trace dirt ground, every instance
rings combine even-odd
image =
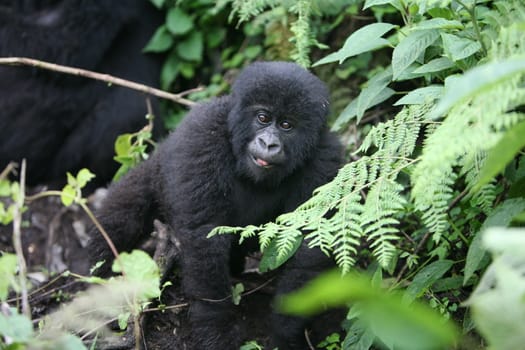
[[[24,216],[23,243],[29,274],[34,288],[30,292],[30,304],[34,319],[39,319],[57,309],[60,304],[72,300],[78,292],[86,288],[85,284],[73,277],[53,278],[59,273],[66,270],[85,275],[88,273],[87,254],[85,249],[90,222],[88,217],[79,207],[73,206],[64,208],[57,197],[48,197],[32,203]],[[167,306],[167,310],[146,312],[141,319],[142,349],[161,349],[182,350],[187,348],[186,341],[191,333],[187,320],[187,302],[181,292],[175,266],[165,277],[174,284],[164,290],[161,302]],[[260,345],[266,345],[270,326],[269,314],[274,288],[272,276],[258,274],[251,268],[242,274],[237,282],[242,282],[249,293],[243,296],[240,305],[236,307],[238,322],[243,340],[257,340]],[[305,332],[313,348],[328,335],[340,331],[340,322],[343,318],[341,312],[334,312],[317,317]],[[111,346],[100,342],[98,348],[115,349],[135,349],[134,340],[131,330],[119,336]],[[12,247],[11,226],[0,226],[0,251],[13,251]],[[96,207],[105,193],[102,188],[89,198],[90,206]],[[156,241],[149,241],[143,248],[151,251]]]

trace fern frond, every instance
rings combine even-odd
[[[302,236],[302,232],[300,230],[293,228],[284,228],[279,231],[276,238],[277,242],[278,259],[283,258],[289,254],[293,249],[298,237]]]
[[[432,231],[434,240],[438,241],[447,228],[447,210],[452,197],[452,186],[457,176],[456,167],[466,169],[473,168],[472,163],[497,143],[507,129],[524,118],[523,114],[514,112],[525,100],[524,74],[519,74],[479,92],[468,100],[459,103],[453,107],[444,121],[426,140],[421,158],[412,175],[412,196],[417,210],[423,213],[423,219],[428,228]],[[492,46],[489,56],[494,60],[502,58],[503,53],[507,58],[520,57],[525,53],[525,37],[518,25],[501,29],[498,41]],[[482,199],[484,208],[491,207],[494,197],[490,187],[485,187],[486,194],[477,194]],[[473,179],[469,178],[466,183],[472,183]]]
[[[309,58],[310,48],[315,41],[312,37],[312,32],[310,26],[310,17],[312,9],[312,2],[308,0],[298,0],[291,6],[290,11],[297,16],[297,20],[293,22],[290,29],[295,36],[290,40],[295,43],[296,50],[292,53],[292,59],[302,66],[305,67],[309,67],[311,63]]]

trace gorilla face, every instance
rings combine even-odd
[[[232,96],[234,105],[228,117],[228,123],[233,151],[237,161],[237,170],[239,174],[259,184],[277,185],[287,176],[294,172],[300,165],[304,165],[316,147],[328,112],[328,92],[324,84],[316,77],[297,65],[271,62],[259,62],[251,65],[242,72],[233,87]]]

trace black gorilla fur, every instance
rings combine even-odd
[[[20,162],[23,157],[28,161],[28,181],[31,185],[65,180],[66,171],[75,172],[85,166],[97,174],[98,184],[103,184],[112,177],[118,165],[113,160],[113,143],[119,134],[136,131],[146,124],[146,97],[141,93],[118,87],[108,87],[106,83],[25,67],[0,67],[0,171],[10,161]],[[0,0],[0,56],[24,56],[66,65],[98,71],[150,85],[158,85],[161,63],[158,57],[149,57],[141,52],[155,30],[163,21],[162,15],[146,0]]]
[[[219,225],[240,226],[250,224],[258,225],[271,220],[281,213],[291,211],[310,196],[315,188],[331,180],[342,163],[342,148],[337,138],[326,128],[326,116],[328,112],[328,91],[324,84],[316,77],[295,64],[280,62],[262,62],[253,64],[242,71],[236,81],[231,94],[194,107],[175,131],[158,148],[152,157],[140,165],[111,187],[98,217],[120,251],[132,249],[150,228],[152,217],[159,217],[170,225],[181,244],[182,258],[182,280],[184,293],[192,302],[189,316],[193,335],[191,349],[237,349],[240,341],[233,321],[231,300],[214,304],[203,299],[223,299],[231,293],[230,270],[230,257],[247,247],[237,245],[237,237],[225,235],[206,238],[211,229]],[[331,261],[320,251],[303,246],[286,265],[281,274],[278,293],[284,293],[296,288],[317,273],[331,265]],[[273,341],[282,349],[305,349],[303,330],[304,320],[275,314]],[[94,261],[111,259],[111,254],[98,232],[92,232],[92,239],[89,250]]]

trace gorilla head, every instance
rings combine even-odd
[[[232,137],[232,148],[237,160],[237,172],[259,183],[271,183],[276,184],[295,171],[298,166],[302,165],[315,149],[329,110],[328,105],[328,91],[325,85],[316,77],[304,69],[292,63],[276,62],[259,62],[251,65],[242,71],[233,86],[232,96],[235,104],[228,116],[228,127]]]

